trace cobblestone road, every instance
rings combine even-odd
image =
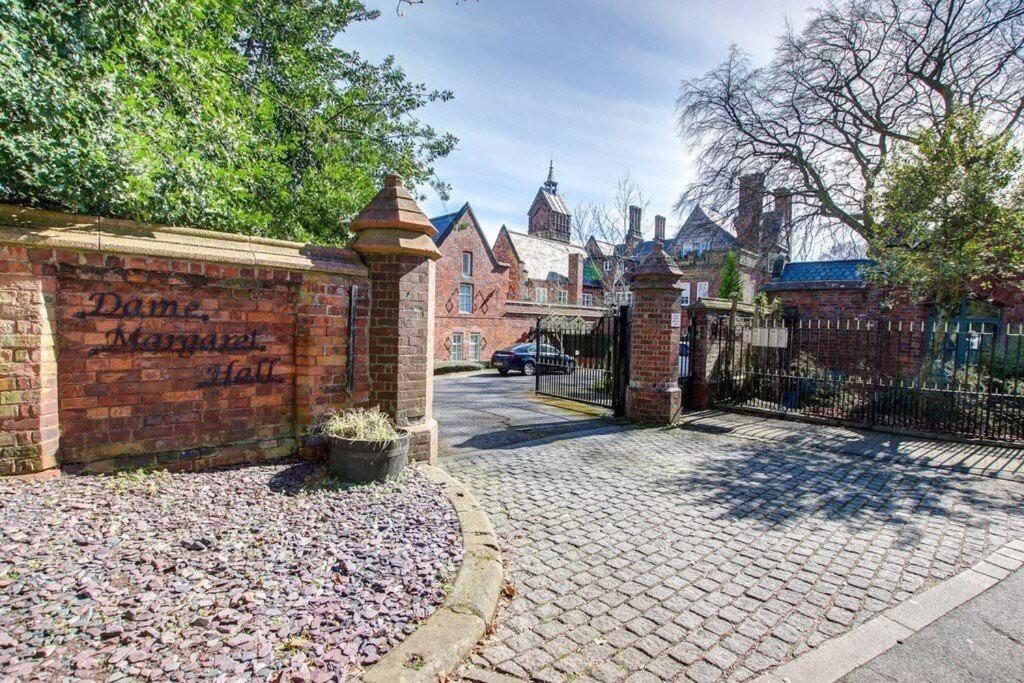
[[[743,680],[785,662],[969,566],[1010,539],[1024,537],[1024,487],[1015,483],[693,431],[629,429],[610,426],[604,432],[538,446],[525,444],[448,457],[441,463],[472,488],[493,519],[511,562],[510,575],[517,593],[474,664],[502,673],[545,680]]]

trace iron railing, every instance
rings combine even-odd
[[[1024,330],[990,321],[912,322],[881,320],[834,320],[765,321],[730,314],[709,316],[707,362],[710,395],[714,403],[810,416],[861,425],[999,441],[1024,442]]]
[[[548,320],[539,320],[535,332],[535,354],[538,360],[535,389],[538,394],[566,399],[612,409],[617,416],[625,413],[625,392],[628,381],[629,308],[621,307],[617,312],[606,315],[596,321],[569,326],[558,325]]]

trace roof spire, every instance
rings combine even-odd
[[[545,189],[552,194],[557,194],[557,183],[554,179],[553,158],[553,154],[550,160],[547,180],[544,184]]]

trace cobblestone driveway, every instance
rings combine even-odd
[[[443,465],[473,488],[495,523],[511,561],[510,576],[518,591],[474,664],[503,673],[546,680],[746,679],[792,658],[971,565],[1010,539],[1024,537],[1023,487],[1014,483],[718,435],[679,430],[645,430],[608,427],[604,432],[538,446],[520,445],[445,458]]]

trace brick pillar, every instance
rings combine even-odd
[[[58,475],[58,458],[59,432],[56,361],[53,324],[56,282],[52,251],[0,246],[0,476],[15,475],[42,477]]]
[[[632,286],[633,298],[630,349],[630,382],[627,392],[626,412],[629,419],[644,424],[669,424],[678,414],[681,407],[681,392],[678,385],[679,363],[680,318],[673,319],[673,314],[679,314],[680,279],[682,272],[664,251],[660,242],[655,242],[653,252],[635,269]]]
[[[710,407],[708,384],[708,350],[710,339],[710,331],[708,325],[708,312],[705,306],[699,303],[691,307],[691,319],[690,324],[695,326],[690,354],[691,380],[690,403],[688,407],[695,410],[703,410]]]
[[[397,426],[410,432],[410,459],[437,462],[437,424],[432,414],[434,349],[435,261],[441,257],[432,239],[436,231],[404,186],[402,178],[395,173],[385,177],[384,187],[350,225],[356,235],[352,248],[361,254],[369,270],[371,309],[368,328],[370,377],[369,400],[394,417]]]
[[[568,300],[570,304],[578,305],[582,302],[583,279],[583,272],[584,268],[582,255],[577,253],[569,254],[568,273]]]

